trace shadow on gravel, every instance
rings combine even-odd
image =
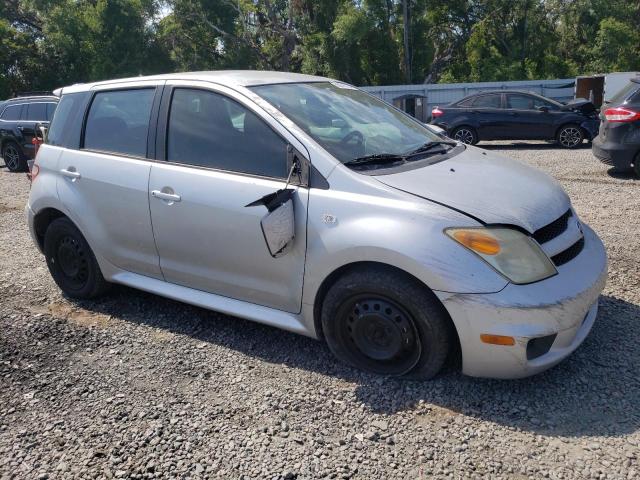
[[[340,364],[321,342],[266,326],[212,312],[118,285],[102,302],[77,302],[81,307],[137,324],[143,324],[232,349],[262,361],[339,378],[356,385],[355,392],[357,400],[375,412],[389,415],[425,404],[421,412],[436,406],[434,414],[415,415],[415,421],[420,423],[441,421],[448,416],[460,414],[535,433],[566,436],[619,436],[640,430],[640,306],[612,297],[602,296],[600,313],[593,329],[583,345],[573,355],[551,370],[523,380],[503,381],[464,377],[453,366],[430,382],[409,381],[368,375]]]
[[[481,142],[477,144],[477,147],[488,150],[554,150],[563,149],[559,145],[553,142],[540,142],[538,143],[513,141],[515,142],[495,144]],[[591,149],[591,144],[584,142],[581,146],[576,148],[575,150]]]

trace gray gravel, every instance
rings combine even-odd
[[[62,297],[49,276],[44,261],[31,244],[21,211],[30,189],[24,174],[11,174],[0,167],[0,478],[359,478],[368,479],[485,478],[610,478],[633,479],[640,477],[640,240],[640,182],[628,174],[613,174],[593,158],[588,148],[567,152],[546,144],[494,144],[485,146],[548,171],[566,187],[581,218],[593,226],[606,243],[610,259],[610,275],[595,328],[577,353],[551,371],[522,381],[493,381],[463,377],[452,368],[433,381],[421,383],[386,379],[362,374],[337,363],[322,343],[121,287],[100,302],[72,302]]]

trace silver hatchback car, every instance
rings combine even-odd
[[[545,174],[511,160],[449,140],[391,106],[350,85],[322,77],[273,72],[225,71],[174,74],[69,86],[56,93],[62,97],[32,173],[33,182],[26,214],[33,239],[44,255],[53,278],[68,297],[89,299],[104,293],[113,282],[324,340],[338,358],[360,369],[380,374],[430,378],[438,372],[451,352],[460,351],[464,374],[511,379],[537,373],[556,364],[580,346],[594,323],[607,269],[606,251],[597,235],[579,219],[562,187]]]

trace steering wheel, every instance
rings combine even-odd
[[[360,145],[364,145],[365,141],[364,135],[359,131],[357,130],[352,130],[344,137],[340,140],[340,145],[345,146],[352,140],[357,140],[357,144]]]

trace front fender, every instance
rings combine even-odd
[[[508,282],[476,256],[453,241],[443,233],[443,229],[454,226],[478,226],[476,221],[462,214],[442,206],[407,195],[405,199],[384,197],[380,195],[363,195],[344,192],[311,190],[310,195],[308,223],[308,242],[303,303],[313,304],[320,286],[329,275],[345,265],[361,262],[374,262],[391,265],[408,273],[417,278],[433,290],[447,292],[485,293],[501,291]]]

